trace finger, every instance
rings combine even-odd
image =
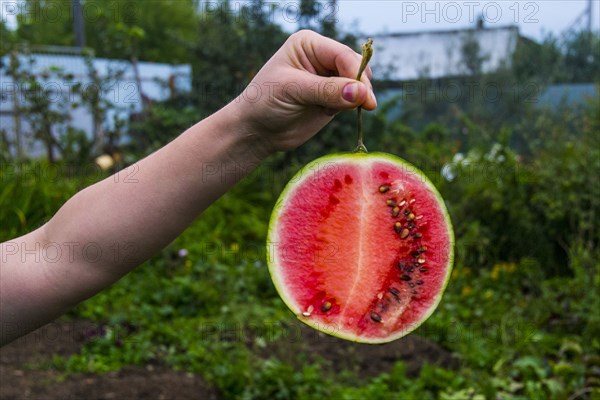
[[[375,97],[370,87],[364,83],[352,79],[340,77],[322,77],[306,72],[299,72],[295,80],[296,86],[293,91],[285,93],[299,103],[307,105],[318,105],[331,110],[338,110],[351,109],[361,106],[368,110],[373,110],[377,105]],[[299,89],[304,87],[304,91]]]
[[[325,77],[331,71],[335,71],[339,77],[355,78],[357,74],[363,57],[349,47],[334,40],[320,35],[318,33],[304,30],[296,33],[290,38],[293,42],[294,47],[298,53],[297,55],[302,65],[310,72],[314,67],[314,72]],[[368,68],[363,76],[369,80],[372,75],[372,71]],[[302,61],[308,61],[308,64]]]

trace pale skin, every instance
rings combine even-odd
[[[70,198],[45,225],[23,236],[0,244],[0,345],[5,344],[53,320],[78,303],[106,288],[159,251],[184,231],[199,214],[272,153],[295,148],[309,139],[328,123],[338,111],[361,107],[370,111],[377,106],[370,82],[371,72],[368,68],[359,83],[355,79],[362,57],[348,47],[310,31],[301,31],[291,36],[272,58],[268,61],[241,95],[221,110],[194,125],[164,147],[117,174],[86,188]]]

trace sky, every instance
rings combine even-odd
[[[475,26],[477,18],[481,14],[486,21],[485,25],[490,27],[517,24],[523,35],[540,41],[548,32],[558,35],[574,23],[587,7],[587,0],[549,0],[527,1],[504,0],[492,1],[454,1],[448,0],[436,1],[364,0],[339,0],[337,11],[323,10],[335,13],[341,28],[346,31],[356,31],[366,34],[456,29]],[[600,0],[592,0],[593,30],[598,31],[600,18]],[[581,22],[583,28],[587,22],[587,18]]]

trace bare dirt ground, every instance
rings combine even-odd
[[[66,355],[77,353],[88,337],[94,334],[98,327],[86,321],[62,321],[52,323],[0,349],[0,400],[45,399],[77,400],[86,399],[93,400],[126,399],[130,400],[141,399],[202,399],[211,400],[220,398],[216,390],[198,376],[170,370],[160,366],[128,367],[120,371],[101,375],[81,374],[70,376],[64,379],[58,371],[51,369],[31,369],[50,360],[53,354]]]
[[[0,349],[0,400],[17,399],[91,399],[203,399],[210,400],[222,398],[216,389],[197,375],[174,371],[160,365],[134,366],[124,368],[120,371],[101,375],[81,374],[66,376],[51,368],[39,368],[47,364],[54,354],[66,356],[77,353],[88,338],[94,334],[98,327],[87,321],[59,321],[50,324]],[[455,369],[459,362],[448,352],[432,342],[415,335],[410,335],[397,341],[383,345],[368,345],[353,343],[328,336],[304,326],[298,322],[298,337],[288,337],[261,349],[255,349],[258,354],[265,357],[276,357],[293,365],[298,362],[298,353],[306,353],[306,361],[320,361],[324,369],[334,371],[351,370],[362,378],[369,378],[390,370],[399,359],[405,362],[408,376],[416,376],[424,363]]]

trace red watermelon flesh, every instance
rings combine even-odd
[[[301,170],[287,186],[273,212],[268,236],[269,268],[275,285],[284,302],[305,323],[327,333],[358,342],[377,343],[387,342],[403,336],[417,327],[431,314],[439,302],[451,271],[453,258],[453,233],[449,217],[440,195],[424,174],[400,158],[382,153],[356,154],[326,156],[314,161]]]

